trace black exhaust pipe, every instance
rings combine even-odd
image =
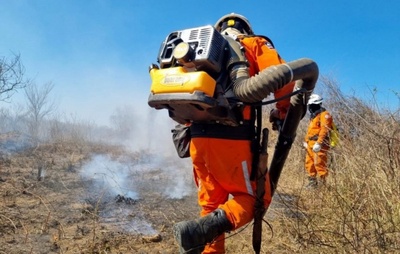
[[[257,75],[249,78],[239,78],[234,84],[234,91],[236,96],[245,102],[251,103],[258,102],[265,98],[270,94],[281,88],[292,81],[296,81],[294,91],[304,89],[306,93],[299,93],[291,97],[290,101],[290,105],[283,124],[279,132],[278,140],[276,144],[274,154],[269,168],[269,172],[271,184],[272,194],[275,192],[279,178],[293,142],[296,136],[296,132],[300,121],[304,116],[306,112],[308,99],[315,87],[318,78],[319,72],[317,64],[309,58],[303,58],[294,61],[266,68]]]

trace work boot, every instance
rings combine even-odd
[[[308,179],[309,182],[307,186],[305,187],[308,189],[313,189],[317,188],[318,182],[317,183],[317,178],[315,177],[309,176]]]
[[[216,209],[216,210],[209,214],[199,219],[194,220],[190,221],[185,221],[177,223],[173,227],[174,236],[180,247],[180,253],[196,254],[200,254],[204,249],[207,243],[211,243],[215,238],[223,233],[232,229],[232,225],[227,218],[224,210],[220,209]]]

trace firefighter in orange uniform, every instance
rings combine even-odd
[[[328,174],[327,163],[327,159],[329,148],[329,133],[332,128],[332,117],[328,111],[322,106],[323,98],[316,94],[312,94],[309,99],[308,104],[310,115],[310,121],[307,133],[305,137],[304,146],[307,151],[305,161],[305,168],[308,174],[309,182],[307,186],[309,188],[313,188],[317,187],[318,183],[324,183]]]
[[[193,122],[190,127],[191,133],[190,154],[193,164],[194,176],[198,189],[198,202],[201,207],[201,218],[196,220],[179,222],[173,228],[175,238],[180,246],[180,253],[225,253],[224,238],[226,232],[237,229],[252,221],[254,215],[255,195],[256,183],[250,179],[253,155],[252,148],[252,141],[255,135],[255,125],[251,118],[253,113],[251,106],[241,106],[240,111],[242,116],[241,125],[237,126],[229,126],[211,122]],[[266,68],[270,66],[284,63],[269,39],[255,36],[247,19],[241,15],[232,13],[224,16],[215,23],[215,29],[223,35],[232,38],[244,47],[245,61],[232,64],[226,68],[229,72],[230,81],[234,87],[236,80],[249,78]],[[289,106],[289,98],[278,103],[269,121],[278,122],[284,118]],[[274,93],[276,98],[293,91],[294,83],[293,81]],[[271,189],[268,177],[265,186],[266,193],[264,197],[264,203],[267,208],[271,201]]]

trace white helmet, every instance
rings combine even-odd
[[[309,99],[307,105],[314,104],[322,104],[323,100],[323,98],[317,94],[312,94]]]
[[[245,34],[249,35],[253,35],[254,33],[248,20],[243,16],[239,14],[231,13],[221,17],[216,23],[214,26],[217,31],[220,32],[224,31],[225,29],[230,27],[236,29]]]

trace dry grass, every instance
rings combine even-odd
[[[75,128],[70,134],[61,136],[66,127],[59,125],[52,125],[50,136],[57,137],[54,142],[18,152],[10,155],[3,155],[0,164],[0,253],[177,253],[177,247],[172,236],[171,227],[176,222],[197,217],[199,211],[194,191],[180,199],[169,198],[162,194],[163,190],[175,185],[177,175],[184,175],[186,183],[193,188],[190,167],[175,165],[176,169],[164,171],[165,163],[145,171],[132,171],[128,178],[133,180],[131,185],[141,189],[141,198],[129,204],[117,204],[111,199],[106,199],[106,189],[89,189],[92,180],[81,179],[79,173],[94,154],[103,154],[113,161],[135,167],[144,161],[140,158],[146,151],[129,152],[120,147],[88,142],[88,128]],[[383,111],[354,97],[344,97],[332,80],[322,78],[322,93],[326,100],[324,104],[333,114],[335,121],[341,129],[341,144],[331,152],[330,174],[326,185],[312,191],[305,189],[306,179],[303,163],[305,154],[301,144],[307,123],[306,119],[301,122],[296,140],[283,170],[274,199],[265,217],[271,227],[264,223],[262,253],[400,253],[400,136],[399,111]],[[227,253],[252,253],[251,237],[252,227],[251,223],[246,227],[230,234],[226,242]],[[145,234],[132,225],[132,221],[147,221],[157,234]],[[274,148],[275,133],[271,133],[270,151]],[[155,160],[157,156],[151,155],[146,160]],[[112,212],[117,212],[115,216],[108,216]]]
[[[341,130],[341,144],[330,152],[330,173],[327,184],[315,190],[306,189],[306,176],[303,164],[305,153],[301,145],[307,125],[307,117],[301,122],[296,140],[284,167],[276,194],[266,217],[273,230],[264,224],[262,253],[400,253],[400,245],[400,121],[399,110],[392,111],[373,108],[376,103],[365,102],[355,97],[345,97],[332,79],[322,78],[321,91],[325,98],[324,106],[333,113],[334,119]],[[229,240],[228,253],[251,253],[251,226]]]
[[[392,113],[379,113],[369,105],[353,97],[344,97],[333,81],[328,79],[323,79],[323,88],[328,97],[324,104],[333,113],[335,121],[341,128],[341,144],[331,152],[330,174],[327,185],[312,191],[304,189],[306,177],[303,166],[304,156],[300,143],[304,134],[305,122],[300,125],[298,137],[284,168],[274,202],[284,200],[285,209],[279,214],[269,220],[273,228],[274,237],[264,243],[264,253],[400,253],[400,167],[400,130],[399,111]],[[265,235],[270,236],[271,232],[266,231]]]

